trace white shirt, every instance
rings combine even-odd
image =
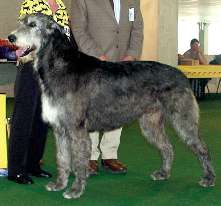
[[[120,6],[121,8],[120,0],[113,0],[114,7],[114,11],[115,17],[119,25],[120,17]]]

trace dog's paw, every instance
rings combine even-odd
[[[215,186],[215,178],[213,177],[204,177],[199,181],[199,185],[203,187],[211,187]]]
[[[153,181],[154,180],[155,181],[164,180],[168,179],[170,175],[163,170],[159,170],[155,171],[150,175]]]
[[[66,199],[75,199],[80,198],[80,197],[83,193],[83,191],[79,191],[78,189],[78,191],[73,189],[69,190],[68,190],[63,193],[63,197]]]
[[[49,182],[45,187],[47,191],[58,191],[63,190],[66,186],[67,185],[52,182]]]

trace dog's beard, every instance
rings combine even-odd
[[[23,64],[34,60],[34,58],[32,58],[36,55],[34,55],[35,51],[35,47],[31,47],[30,46],[26,47],[22,47],[22,48],[20,47],[16,52],[17,57],[18,61],[18,62],[23,63]]]
[[[32,45],[27,44],[28,40],[25,39],[21,37],[22,38],[18,37],[17,36],[18,40],[18,41],[15,42],[15,45],[19,48],[16,52],[18,62],[22,63],[23,64],[29,62],[34,61],[34,57],[37,55],[35,55],[37,50],[37,46],[33,44]],[[38,41],[36,41],[37,45],[38,45],[41,43]]]

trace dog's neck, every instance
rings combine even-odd
[[[64,58],[67,54],[68,53],[73,56],[74,55],[78,52],[78,48],[72,48],[72,47],[68,38],[66,35],[57,30],[56,30],[46,39],[48,40],[43,40],[41,47],[37,53],[37,58],[35,62],[35,66],[38,72],[38,68],[44,66],[46,70],[47,69],[50,69],[51,64],[46,64],[45,66],[45,62],[52,62],[51,59],[55,60]],[[53,64],[51,68],[55,68]]]
[[[75,56],[78,55],[78,48],[73,46],[75,44],[71,44],[69,40],[65,34],[63,34],[59,31],[55,31],[48,39],[48,40],[43,43],[41,48],[40,49],[37,53],[37,57],[34,62],[34,68],[38,75],[42,89],[46,89],[49,93],[50,91],[50,87],[53,87],[53,82],[50,81],[55,80],[56,77],[61,76],[66,72],[65,67],[61,65],[63,61],[64,63],[68,59],[74,59]]]

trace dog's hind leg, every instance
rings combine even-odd
[[[174,101],[177,103],[173,104],[168,103],[166,107],[168,106],[169,112],[168,114],[174,128],[187,146],[195,153],[198,158],[203,169],[204,175],[202,179],[200,180],[199,184],[204,187],[214,186],[215,182],[215,175],[211,160],[209,154],[208,150],[206,146],[202,141],[199,136],[199,128],[198,130],[199,124],[199,111],[198,106],[192,92],[188,91],[184,93]]]
[[[60,125],[60,127],[53,127],[53,129],[56,141],[56,146],[57,154],[56,152],[57,168],[57,178],[55,183],[53,182],[49,182],[47,186],[46,184],[46,189],[49,191],[58,191],[63,189],[67,186],[69,174],[71,169],[70,166],[70,160],[71,162],[70,155],[70,144],[68,134],[66,130]]]
[[[83,194],[86,184],[87,179],[89,175],[88,164],[89,166],[89,161],[91,153],[91,144],[88,132],[84,129],[76,129],[74,132],[72,128],[71,141],[71,149],[72,167],[74,170],[75,175],[75,179],[70,190],[68,190],[63,194],[64,198],[70,199],[73,198],[78,198]]]
[[[161,154],[162,161],[162,165],[160,169],[154,172],[153,172],[151,176],[153,180],[164,180],[169,178],[170,174],[170,172],[173,160],[173,150],[172,146],[169,141],[169,140],[166,135],[164,127],[164,119],[160,106],[161,105],[157,106],[157,107],[147,111],[139,120],[142,132],[148,141],[152,144],[157,147]]]

